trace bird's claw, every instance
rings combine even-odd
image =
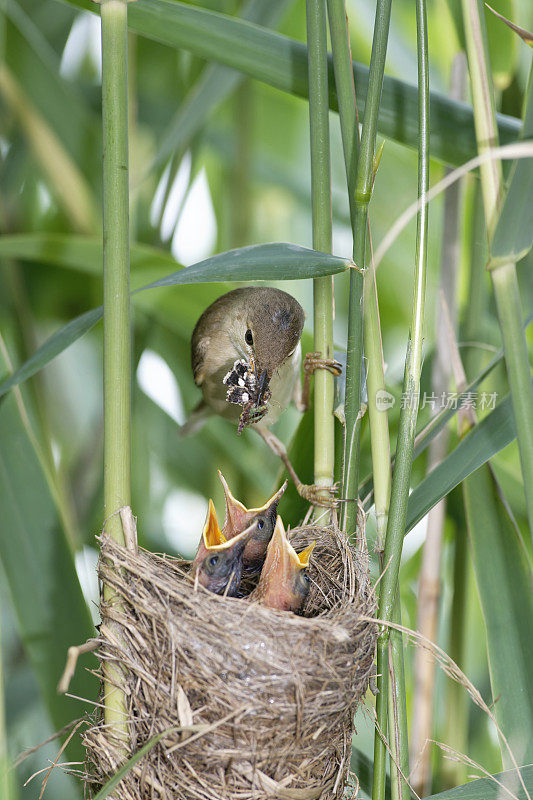
[[[326,486],[320,486],[316,484],[307,485],[305,484],[300,484],[296,486],[298,494],[312,505],[330,509],[336,509],[340,501],[336,496],[338,493],[338,488],[336,485]]]
[[[316,352],[308,352],[305,356],[303,364],[304,373],[311,375],[318,369],[325,369],[337,377],[342,374],[342,364],[334,359],[323,358],[321,354]]]

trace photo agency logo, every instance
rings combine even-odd
[[[377,390],[375,400],[376,407],[378,411],[385,411],[391,408],[395,405],[396,399],[392,394],[385,390]]]
[[[423,392],[420,398],[419,409],[430,407],[433,412],[445,409],[471,409],[485,411],[491,411],[495,409],[498,398],[498,393],[467,391],[463,393],[453,392],[443,392],[438,395],[433,392]],[[394,407],[397,401],[396,397],[386,390],[377,390],[375,398],[375,404],[378,411],[385,411]],[[412,395],[403,391],[400,402],[400,408],[412,407],[417,399]]]

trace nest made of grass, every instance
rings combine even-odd
[[[127,696],[129,753],[137,752],[153,735],[174,728],[127,773],[113,796],[128,800],[159,798],[186,800],[241,800],[341,798],[349,765],[354,712],[367,687],[372,669],[376,626],[362,618],[372,616],[375,606],[365,555],[348,544],[346,538],[334,529],[309,526],[294,529],[289,535],[297,551],[313,540],[317,541],[309,570],[312,585],[301,616],[272,610],[243,598],[222,598],[194,585],[187,572],[189,563],[143,551],[133,553],[104,536],[99,577],[118,594],[118,601],[103,605],[99,657],[109,677],[109,664],[119,664]],[[119,744],[101,718],[84,733],[89,785],[96,790],[117,770],[123,760]]]

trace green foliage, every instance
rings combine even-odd
[[[406,532],[412,529],[438,501],[444,497],[456,486],[516,438],[516,431],[512,413],[510,396],[506,396],[453,450],[415,489],[409,499]]]
[[[472,549],[473,564],[487,631],[487,646],[495,715],[511,750],[519,764],[531,763],[533,756],[533,674],[531,668],[533,653],[533,642],[530,633],[533,628],[532,579],[529,560],[519,533],[501,494],[501,490],[488,466],[483,466],[463,482],[469,536]],[[504,762],[508,769],[513,766],[507,747],[502,748]]]
[[[513,164],[509,184],[503,202],[497,225],[490,246],[491,266],[512,261],[518,261],[528,253],[533,245],[533,206],[530,200],[533,189],[533,158]],[[521,139],[533,141],[533,69],[530,74],[528,90],[526,101]]]
[[[74,568],[74,559],[60,522],[51,490],[43,473],[43,467],[30,440],[14,396],[9,396],[0,405],[0,434],[2,441],[0,456],[0,555],[17,619],[19,633],[35,672],[43,700],[55,728],[60,729],[80,715],[80,703],[57,693],[57,684],[64,667],[68,648],[96,634]],[[70,690],[79,697],[93,699],[96,693],[96,679],[82,668],[92,664],[90,657],[83,660]],[[79,743],[73,743],[70,754],[79,758],[82,754]]]
[[[161,43],[189,50],[199,56],[215,60],[292,94],[308,97],[308,84],[306,48],[302,44],[264,29],[233,18],[178,2],[163,0],[138,0],[129,15],[130,28]],[[453,164],[462,163],[475,155],[475,137],[471,109],[434,92],[432,96],[431,137],[431,153],[434,157]],[[384,78],[379,129],[384,136],[416,148],[417,139],[417,97],[415,88],[392,78]],[[354,63],[354,77],[359,95],[358,102],[360,114],[364,113],[364,104],[368,83],[368,68]],[[519,130],[514,120],[500,116],[499,121],[502,143],[515,139]],[[337,109],[333,76],[333,68],[330,61],[330,107]],[[78,7],[91,8],[84,0],[67,0]]]
[[[201,397],[191,375],[189,341],[195,322],[211,301],[240,282],[271,281],[297,296],[307,313],[303,350],[313,350],[311,278],[333,275],[337,350],[345,350],[352,248],[344,155],[337,115],[330,113],[333,257],[307,249],[312,245],[308,118],[308,78],[304,5],[286,0],[195,0],[191,2],[141,0],[130,4],[130,181],[132,321],[132,501],[142,545],[157,551],[193,555],[209,496],[222,516],[223,496],[215,469],[223,470],[236,497],[249,505],[260,505],[282,478],[279,463],[252,429],[239,436],[228,422],[212,418],[192,439],[180,440],[176,429]],[[0,87],[0,329],[15,367],[0,372],[0,584],[3,673],[9,760],[91,708],[55,692],[67,649],[94,633],[88,608],[98,595],[73,564],[95,557],[95,537],[103,521],[101,355],[102,258],[99,214],[102,209],[100,76],[95,48],[98,7],[87,0],[11,0],[2,11],[5,67],[18,86],[18,107]],[[437,642],[446,650],[456,631],[451,609],[453,581],[465,581],[461,614],[467,638],[458,663],[491,704],[506,735],[531,740],[528,622],[531,578],[524,491],[496,312],[489,302],[470,307],[464,288],[484,257],[472,261],[465,245],[473,230],[471,178],[462,205],[460,272],[457,315],[467,333],[458,336],[469,376],[479,375],[458,399],[496,392],[502,400],[461,440],[456,436],[457,410],[420,408],[413,462],[405,541],[399,580],[403,624],[415,628],[425,514],[446,497]],[[374,250],[395,219],[416,197],[417,102],[414,5],[408,0],[395,0],[377,130],[385,140],[369,211]],[[454,44],[452,21],[442,4],[429,4],[431,184],[442,177],[442,162],[460,164],[477,153],[472,108],[445,96]],[[382,341],[364,354],[384,352],[386,388],[395,401],[388,411],[391,453],[396,449],[402,377],[411,308],[415,224],[404,231],[376,273]],[[498,129],[502,144],[519,138],[531,51],[487,11],[498,96]],[[493,263],[523,257],[532,245],[530,161],[510,167],[501,214],[489,252]],[[431,370],[439,338],[435,324],[443,199],[430,204],[425,358],[420,391],[431,394]],[[374,2],[347,0],[359,121],[366,112]],[[467,755],[495,774],[505,753],[484,714],[472,706],[457,721]],[[283,414],[274,432],[287,444],[295,469],[305,483],[313,481],[313,412],[300,416],[293,407]],[[488,777],[451,788],[462,781],[433,750],[431,797],[439,800],[496,800],[503,791]],[[361,781],[361,797],[372,795],[372,724],[361,715],[351,763]],[[439,673],[434,694],[433,739],[447,741],[449,707],[456,695]],[[55,741],[12,773],[20,800],[36,796],[34,783],[23,789],[22,782],[56,756],[60,743]],[[365,413],[361,425],[360,493],[370,507],[373,472],[369,421]],[[97,663],[90,654],[80,664],[70,691],[96,701],[97,681],[84,669]],[[308,508],[290,485],[279,507],[285,522],[294,527]],[[531,251],[518,268],[523,315],[532,320]],[[64,193],[62,163],[73,167],[95,213],[85,215],[77,192]],[[428,447],[445,427],[452,433],[442,461],[428,472]],[[46,792],[56,800],[71,800],[77,789],[53,772]],[[502,0],[495,10],[527,26],[523,0]],[[418,711],[413,705],[413,648],[405,648],[409,722]],[[374,549],[375,525],[370,513],[367,524],[372,577],[382,572]],[[335,418],[335,480],[342,475],[342,424]],[[453,567],[455,544],[468,538],[463,577]],[[525,796],[512,771],[495,775],[522,800]],[[328,63],[329,106],[338,110],[332,59]],[[24,421],[16,404],[15,386],[21,389],[29,419]],[[456,506],[462,483],[469,526]],[[476,253],[484,253],[483,234],[473,234]],[[522,136],[531,137],[530,100]],[[341,380],[336,387],[340,418],[344,400]],[[521,772],[531,795],[531,766]],[[531,756],[512,746],[519,762]],[[491,468],[507,496],[497,491]]]
[[[510,791],[517,800],[526,800],[527,796],[515,770],[505,771],[489,777],[484,777],[458,787],[430,796],[426,800],[497,800]],[[529,765],[520,769],[521,777],[528,793],[533,790],[533,767]]]

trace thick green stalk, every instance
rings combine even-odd
[[[533,538],[533,391],[531,385],[531,368],[529,363],[525,333],[522,327],[522,312],[515,264],[511,262],[491,268],[491,274],[502,337],[507,371],[516,426],[530,531]],[[462,0],[462,7],[478,149],[480,153],[498,144],[493,85],[488,55],[486,31],[478,0]],[[480,168],[487,231],[490,237],[495,230],[502,186],[501,161],[491,160]]]
[[[423,339],[427,250],[428,209],[425,199],[427,193],[429,176],[429,93],[426,4],[425,0],[416,0],[418,65],[419,117],[418,195],[422,203],[417,219],[417,238],[415,268],[413,313],[405,367],[403,401],[400,417],[395,466],[392,483],[391,498],[384,553],[384,572],[381,584],[378,613],[378,618],[388,621],[394,619],[400,563],[406,519],[419,397]],[[384,625],[380,629],[378,637],[378,691],[383,692],[386,686],[384,678],[388,663],[388,647],[390,636],[388,628]],[[400,737],[397,758],[404,774],[408,759],[408,742]],[[398,797],[408,797],[408,791],[403,780],[398,776]],[[384,797],[376,791],[385,785],[382,778],[378,784],[374,783],[373,800]],[[377,720],[381,728],[385,726],[385,715]]]
[[[104,496],[105,530],[119,543],[124,544],[124,536],[118,511],[122,506],[130,504],[131,423],[130,394],[131,375],[130,352],[128,144],[127,81],[127,5],[125,0],[103,0],[101,7],[102,33],[103,196],[104,332]],[[104,673],[105,720],[120,743],[127,741],[127,713],[125,695],[119,687],[123,679],[122,671],[113,665],[106,665]],[[104,599],[107,604],[117,601],[110,587],[104,587]]]
[[[378,113],[382,87],[391,10],[391,0],[381,0],[377,6],[369,78],[369,85],[362,131],[361,149],[358,154],[358,123],[349,38],[344,0],[328,0],[328,7],[333,59],[350,203],[355,263],[366,270],[364,282],[364,336],[368,367],[367,386],[375,496],[379,549],[383,549],[391,490],[390,452],[387,406],[377,401],[385,385],[379,314],[374,269],[366,265],[366,238],[368,223],[368,209],[374,177],[374,158]],[[353,298],[361,298],[359,277],[354,275],[351,280],[347,370],[345,464],[343,480],[343,497],[355,496],[358,479],[358,459],[359,427],[357,417],[360,400],[360,385],[361,365],[361,322],[358,307],[354,315]],[[391,649],[391,667],[395,677],[391,683],[390,710],[394,718],[391,730],[401,732],[401,739],[406,738],[407,731],[403,656],[400,637]],[[383,798],[385,789],[386,749],[382,738],[387,734],[387,694],[385,677],[381,693],[377,698],[376,711],[381,723],[376,732],[374,758],[374,796]],[[348,503],[344,519],[345,529],[351,532],[355,526],[356,503]],[[394,760],[396,756],[395,741],[391,741]]]
[[[355,263],[362,269],[366,269],[366,241],[368,221],[368,206],[371,196],[374,173],[374,156],[379,106],[381,95],[390,17],[391,0],[382,0],[377,7],[368,86],[360,149],[358,153],[358,123],[349,38],[344,0],[328,0],[328,7],[335,77],[348,185],[353,236],[353,255]],[[369,374],[368,378],[369,404],[373,406],[370,418],[377,513],[380,525],[387,511],[390,492],[390,455],[386,410],[377,410],[374,393],[384,386],[383,362],[375,280],[372,272],[365,281],[365,347],[369,361]],[[345,408],[346,426],[343,484],[343,497],[353,498],[357,496],[360,427],[359,416],[361,389],[362,327],[362,299],[363,277],[355,271],[350,277],[350,297]],[[354,501],[346,504],[343,523],[346,530],[351,533],[355,528],[357,508]]]
[[[374,266],[370,264],[365,274],[364,293],[364,337],[367,372],[368,415],[369,419],[374,487],[374,500],[377,530],[376,548],[381,552],[383,551],[388,518],[391,488],[391,463],[388,418],[388,406],[386,402],[386,390],[380,321]]]
[[[332,240],[329,128],[329,113],[327,67],[327,37],[325,0],[306,0],[310,98],[309,103],[310,121],[313,248],[325,252],[331,252]],[[324,369],[319,369],[315,374],[314,399],[314,426],[315,430],[314,475],[315,485],[327,487],[332,485],[334,476],[334,419],[333,415],[334,387],[333,375]],[[333,359],[333,277],[314,279],[314,350],[326,359]]]
[[[328,0],[328,14],[343,147],[347,178],[353,241],[353,258],[359,268],[364,270],[366,239],[367,206],[357,209],[355,201],[355,188],[358,165],[359,145],[358,121],[348,28],[344,0]],[[345,405],[345,429],[342,484],[342,497],[349,500],[343,505],[342,526],[349,535],[355,531],[357,519],[357,493],[359,474],[359,463],[361,384],[363,341],[362,321],[363,317],[363,274],[353,269],[350,274]]]

